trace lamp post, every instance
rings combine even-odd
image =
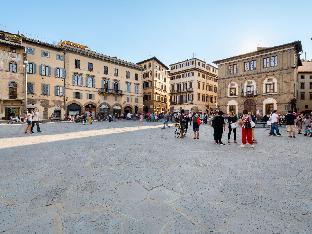
[[[28,92],[27,87],[28,80],[27,73],[27,68],[28,62],[26,59],[24,62],[24,66],[25,70],[24,68],[25,78],[25,106],[27,112],[27,90]]]

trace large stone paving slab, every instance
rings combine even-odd
[[[140,128],[137,122],[129,121],[109,123],[96,123],[92,125],[65,123],[43,124],[42,143],[8,148],[0,149],[0,232],[9,233],[212,233],[312,233],[312,227],[312,148],[312,139],[299,136],[295,139],[288,139],[284,128],[282,137],[268,137],[268,132],[264,129],[256,129],[256,135],[259,142],[255,149],[241,148],[235,144],[220,146],[213,144],[212,129],[208,126],[201,126],[201,140],[193,140],[190,134],[184,140],[173,138],[173,128],[162,130],[153,123],[145,124],[146,129]],[[16,137],[23,140],[23,126],[0,126],[0,138]],[[78,138],[44,143],[45,136],[69,133],[78,136],[82,130],[85,138]],[[121,127],[113,133],[86,137],[87,131],[108,131]]]

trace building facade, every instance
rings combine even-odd
[[[217,84],[218,74],[218,70],[213,66],[201,60],[196,58],[192,58],[181,62],[175,63],[170,65],[170,71],[169,75],[170,79],[170,106],[171,112],[177,112],[181,109],[184,109],[186,112],[193,111],[205,113],[209,113],[216,109],[218,105],[217,100],[218,82]]]
[[[296,100],[297,100],[296,104],[298,112],[312,112],[312,61],[303,61],[301,66],[298,67],[297,86],[297,96]]]
[[[158,59],[155,56],[146,60],[142,61],[138,63],[143,69],[143,103],[144,107],[143,110],[146,114],[148,112],[157,113],[164,113],[169,111],[169,83],[168,72],[169,68],[163,63]]]
[[[25,112],[26,108],[25,97],[26,93],[26,89],[24,75],[25,66],[24,61],[25,54],[24,53],[24,48],[22,44],[22,39],[20,36],[4,32],[0,32],[0,119],[9,119],[10,116],[19,116]]]
[[[297,82],[297,71],[298,67],[301,63],[299,53],[302,49],[300,40],[292,43],[266,48],[258,48],[257,51],[220,60],[213,62],[218,65],[219,71],[219,75],[218,84],[219,88],[218,97],[218,104],[221,110],[227,113],[233,112],[240,113],[245,109],[254,114],[261,116],[269,114],[275,109],[280,113],[284,113],[289,110],[291,101],[296,98]]]
[[[67,41],[63,41],[58,44],[64,50],[65,66],[67,77],[65,84],[66,91],[65,100],[66,114],[71,115],[80,114],[86,111],[90,111],[95,116],[99,116],[104,119],[108,114],[113,114],[119,116],[123,114],[141,112],[143,107],[142,76],[142,68],[138,65],[118,59],[115,57],[111,57],[92,51],[86,46]]]
[[[25,48],[27,59],[26,75],[27,81],[27,103],[28,107],[34,107],[38,108],[40,117],[42,119],[56,118],[57,119],[63,118],[65,113],[64,108],[65,87],[64,87],[66,75],[63,50],[59,47],[51,44],[25,37],[23,37],[22,43]]]

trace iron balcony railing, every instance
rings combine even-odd
[[[101,88],[99,90],[100,95],[101,94],[110,94],[117,95],[121,95],[123,94],[122,90],[113,89]]]

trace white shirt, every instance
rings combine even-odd
[[[278,123],[279,116],[277,115],[279,114],[273,113],[271,116],[271,122],[274,123]]]
[[[39,112],[34,112],[33,119],[33,121],[39,121]]]

